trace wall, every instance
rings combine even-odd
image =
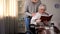
[[[18,0],[18,32],[22,33],[25,32],[25,24],[23,19],[24,11],[24,4],[25,0]]]

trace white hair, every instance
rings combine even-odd
[[[38,8],[39,9],[43,6],[45,9],[46,11],[46,5],[44,4],[40,4]]]

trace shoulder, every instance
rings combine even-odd
[[[41,0],[39,0],[37,4],[41,5],[39,4],[41,4]]]

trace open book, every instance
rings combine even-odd
[[[41,16],[40,20],[41,18],[41,22],[45,21],[47,21],[45,20],[50,21],[53,15],[48,15],[50,16]]]

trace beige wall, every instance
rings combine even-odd
[[[23,19],[24,11],[24,1],[26,0],[18,0],[18,32],[25,32],[25,25],[24,20],[21,19]]]

